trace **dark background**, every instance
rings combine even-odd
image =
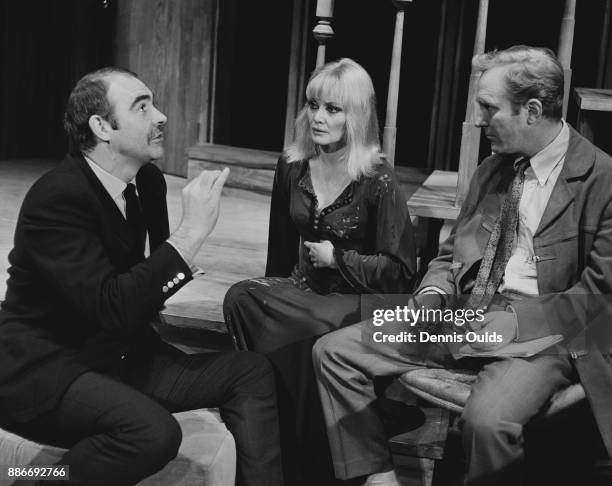
[[[0,4],[0,159],[36,157],[60,158],[66,150],[66,141],[60,125],[67,94],[78,78],[87,72],[116,61],[116,0],[4,0]],[[406,8],[399,106],[396,165],[415,167],[433,167],[455,170],[465,109],[478,2],[474,0],[446,1],[443,13],[443,0],[415,0]],[[214,112],[215,130],[212,142],[241,147],[280,151],[283,143],[291,17],[291,1],[269,0],[263,3],[234,0],[222,0],[220,4],[217,69],[217,93]],[[395,10],[391,1],[371,0],[336,0],[333,24],[335,34],[327,48],[327,60],[350,56],[371,73],[377,94],[381,131],[384,123]],[[556,51],[564,0],[507,0],[490,2],[486,49],[503,48],[518,43],[546,46]],[[572,63],[574,86],[596,87],[605,0],[578,1]],[[607,151],[612,151],[612,142],[607,135],[612,127],[612,113],[596,117],[594,141]],[[609,46],[603,81],[604,87],[612,88],[612,50]],[[316,43],[310,36],[307,52],[307,66],[314,67]],[[435,89],[440,90],[440,105],[435,112],[432,108]],[[440,69],[444,83],[436,87],[435,70]],[[443,42],[443,59],[438,59],[438,42]],[[309,28],[315,25],[313,0]],[[484,154],[489,150],[485,139],[480,147]],[[567,120],[574,121],[575,112],[571,109]]]

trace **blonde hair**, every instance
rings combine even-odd
[[[374,167],[381,162],[380,155],[379,132],[375,96],[372,80],[364,68],[351,59],[343,58],[318,67],[311,75],[306,90],[306,99],[332,99],[340,104],[346,115],[345,139],[347,150],[347,167],[350,178],[355,181],[362,176],[370,176],[374,171]],[[319,148],[312,140],[308,118],[308,102],[298,114],[295,123],[295,139],[285,150],[288,162],[310,159],[318,156]]]

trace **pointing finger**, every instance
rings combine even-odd
[[[202,188],[206,188],[210,191],[211,190],[216,179],[218,178],[219,172],[219,171],[214,170],[216,171],[206,171],[206,175],[202,178],[201,185]]]
[[[220,192],[227,180],[229,175],[230,170],[226,166],[216,178],[216,180],[214,180],[213,190]]]

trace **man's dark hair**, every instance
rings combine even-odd
[[[108,77],[113,74],[122,74],[138,78],[135,73],[126,69],[115,67],[106,67],[84,75],[77,83],[70,94],[67,103],[63,122],[64,128],[68,136],[71,153],[87,152],[94,148],[97,142],[95,137],[89,126],[89,118],[93,115],[98,115],[109,122],[114,129],[119,128],[107,96],[108,86]]]

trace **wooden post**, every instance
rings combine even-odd
[[[286,147],[293,141],[294,133],[294,122],[301,105],[304,94],[304,87],[306,48],[308,31],[307,22],[308,23],[310,0],[293,0],[293,10],[290,53],[287,102],[285,125],[284,147]]]
[[[457,207],[461,206],[466,197],[470,181],[474,173],[477,166],[477,160],[479,152],[480,134],[480,128],[475,125],[474,111],[474,98],[476,88],[480,74],[476,72],[472,69],[469,84],[467,101],[466,116],[462,128],[462,134],[458,172],[458,181],[455,205]],[[479,7],[476,33],[474,45],[473,55],[484,53],[486,34],[488,7],[488,0],[480,0]]]
[[[412,2],[412,0],[392,0],[397,9],[394,36],[388,91],[386,117],[385,125],[383,135],[383,151],[386,155],[390,165],[394,166],[397,126],[397,111],[399,95],[399,89],[401,62],[404,19],[404,11],[406,4]]]
[[[216,88],[217,81],[218,41],[220,14],[220,6],[217,0],[212,0],[211,4],[213,9],[214,15],[212,22],[212,28],[209,33],[210,43],[210,48],[208,52],[210,63],[208,74],[208,78],[202,78],[202,88],[203,98],[209,106],[204,105],[200,110],[199,123],[198,144],[211,143],[214,135]],[[208,81],[208,86],[205,85],[205,81]]]
[[[610,20],[612,9],[612,0],[606,0],[605,6],[604,17],[602,28],[602,32],[599,52],[600,54],[598,65],[598,70],[596,88],[604,88],[604,81],[606,61],[609,50],[610,34]]]
[[[318,43],[316,67],[322,66],[325,62],[325,46],[327,42],[334,34],[331,24],[331,20],[333,16],[334,0],[317,0],[316,16],[318,20],[316,25],[313,30],[314,36]]]
[[[564,71],[564,89],[563,112],[563,117],[566,117],[570,90],[571,88],[571,59],[574,33],[576,0],[566,0],[564,12],[561,25],[560,35],[557,55]]]

